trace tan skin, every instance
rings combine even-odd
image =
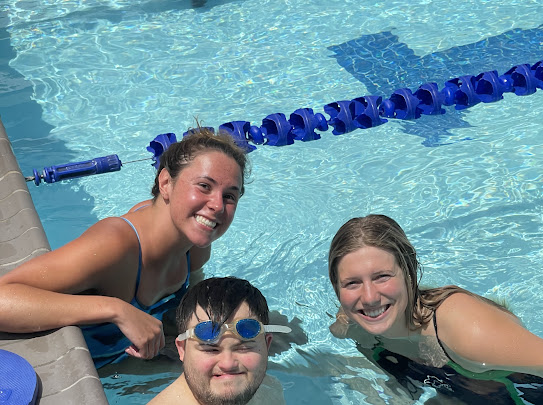
[[[134,296],[138,264],[138,240],[132,228],[120,218],[106,218],[92,226],[78,238],[58,249],[29,261],[0,278],[0,331],[22,333],[52,329],[68,325],[80,325],[114,322],[133,344],[125,352],[135,357],[147,359],[157,355],[165,340],[161,322],[129,304]],[[197,276],[210,255],[210,244],[225,232],[233,219],[242,184],[241,170],[234,160],[221,152],[210,150],[199,154],[173,179],[165,169],[159,175],[160,194],[150,206],[134,211],[138,207],[150,202],[141,202],[124,215],[137,229],[141,239],[143,266],[137,297],[141,304],[150,305],[179,289],[187,277],[186,252],[191,251],[191,273]],[[196,220],[203,218],[215,226],[204,225]]]
[[[336,324],[332,326],[332,332],[338,337],[342,335],[354,338],[365,347],[371,348],[376,342],[376,335],[386,349],[421,363],[420,343],[426,337],[435,337],[433,321],[416,330],[409,330],[404,317],[406,289],[405,277],[391,254],[378,248],[366,247],[347,255],[338,264],[339,298],[342,305]],[[516,317],[475,297],[462,293],[456,293],[447,298],[436,311],[439,330],[439,338],[446,347],[448,353],[456,363],[473,372],[482,372],[488,370],[503,370],[521,372],[543,377],[543,340],[525,329]],[[353,323],[362,326],[353,330],[341,326],[347,323],[347,317]],[[366,317],[363,312],[371,311],[374,317]],[[444,364],[433,364],[438,368]]]
[[[543,340],[530,332],[522,326],[517,318],[488,304],[477,298],[464,294],[454,294],[445,300],[437,311],[437,317],[439,324],[439,337],[449,350],[449,354],[454,360],[467,369],[475,371],[482,371],[486,369],[493,369],[515,371],[531,374],[543,377]],[[473,363],[485,365],[480,370]],[[458,329],[459,324],[464,326]]]

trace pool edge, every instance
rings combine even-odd
[[[80,329],[74,325],[56,330],[42,333],[20,335],[16,334],[0,333],[0,348],[19,355],[31,364],[40,380],[40,390],[38,403],[42,405],[65,404],[108,404],[104,390]],[[0,239],[0,275],[5,274],[27,260],[51,250],[39,217],[36,211],[26,183],[13,152],[7,133],[0,117],[0,225],[2,232]]]

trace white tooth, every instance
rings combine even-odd
[[[197,215],[196,218],[196,220],[197,222],[209,227],[214,228],[217,224],[218,223],[209,220],[201,216]]]
[[[366,310],[364,312],[366,315],[372,318],[374,318],[380,315],[385,312],[386,308],[386,305],[385,307],[381,307],[380,309],[370,311]]]

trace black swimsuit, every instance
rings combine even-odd
[[[482,373],[476,373],[466,370],[454,362],[447,353],[438,337],[436,317],[434,311],[434,325],[438,342],[449,362],[441,368],[428,366],[416,362],[408,358],[389,351],[378,344],[372,349],[373,360],[381,367],[396,378],[408,391],[415,400],[420,383],[434,388],[440,393],[450,397],[457,398],[467,404],[512,405],[543,404],[543,378],[521,373],[496,370],[487,371]]]

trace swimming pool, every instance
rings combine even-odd
[[[418,1],[410,5],[396,1],[243,1],[209,0],[203,8],[192,8],[189,1],[23,1],[7,0],[2,7],[2,65],[1,113],[21,167],[27,176],[35,168],[117,153],[123,162],[150,156],[145,148],[158,133],[175,132],[180,136],[197,118],[211,127],[235,120],[246,120],[258,125],[266,115],[308,107],[320,112],[326,103],[372,94],[387,96],[396,89],[434,81],[440,85],[449,78],[496,69],[501,73],[517,64],[543,60],[543,7],[536,2]],[[398,220],[418,248],[425,268],[425,284],[457,284],[483,295],[505,298],[531,331],[543,337],[543,295],[537,287],[543,280],[540,269],[543,232],[542,175],[543,90],[525,98],[505,93],[504,100],[459,111],[449,107],[443,116],[425,116],[413,121],[391,121],[379,127],[336,136],[326,131],[320,140],[278,148],[262,146],[250,154],[254,173],[230,231],[214,245],[213,257],[206,269],[208,275],[234,275],[248,279],[261,289],[272,308],[303,330],[305,338],[271,358],[270,373],[282,380],[288,404],[405,403],[384,386],[384,377],[360,356],[352,343],[332,338],[327,328],[336,310],[336,299],[327,279],[327,250],[333,234],[346,219],[374,212],[387,214]],[[119,172],[30,189],[53,249],[74,238],[97,219],[122,213],[148,195],[155,171],[147,162],[129,164]],[[112,403],[144,403],[177,375],[170,364],[163,364],[152,376],[121,373],[103,378]]]

